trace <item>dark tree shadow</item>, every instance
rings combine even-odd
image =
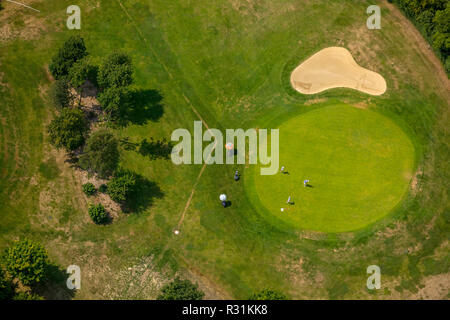
[[[163,97],[158,90],[148,89],[138,89],[128,93],[126,100],[126,102],[121,111],[120,124],[125,126],[129,123],[138,124],[144,124],[148,121],[158,121],[162,116],[164,112],[162,103]]]
[[[153,204],[155,199],[160,199],[164,197],[164,193],[155,182],[151,181],[140,175],[135,174],[136,178],[136,186],[129,196],[126,202],[122,204],[122,211],[125,213],[132,213],[130,212],[140,213],[144,211]]]
[[[56,265],[50,264],[47,268],[47,277],[43,282],[36,285],[32,287],[32,292],[37,294],[42,297],[46,300],[68,300],[73,299],[76,290],[71,290],[67,288],[66,282],[69,276],[66,272],[67,271],[62,269]]]
[[[148,157],[153,160],[160,158],[165,159],[169,159],[172,152],[173,146],[173,142],[169,141],[165,138],[161,140],[155,140],[152,136],[148,142],[147,139],[143,139],[140,143],[136,143],[129,141],[129,136],[120,140],[120,144],[125,150],[130,151],[135,151],[144,156]]]
[[[154,140],[152,137],[148,143],[147,139],[142,140],[137,150],[141,155],[146,156],[153,160],[159,158],[165,159],[169,159],[172,151],[173,145],[171,141],[168,142],[165,138],[162,140]]]

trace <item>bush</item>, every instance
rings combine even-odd
[[[99,94],[98,99],[102,107],[105,112],[111,119],[115,119],[119,116],[121,108],[126,102],[127,90],[121,87],[109,87]]]
[[[113,174],[117,166],[119,159],[118,143],[115,137],[110,132],[105,129],[102,129],[95,132],[88,138],[84,152],[80,157],[79,162],[82,169],[97,173],[100,177],[105,178]]]
[[[101,184],[98,190],[99,190],[99,192],[103,193],[107,193],[107,186],[106,184],[102,184],[102,186]]]
[[[98,224],[102,224],[107,222],[108,218],[108,215],[105,209],[102,204],[99,204],[95,205],[90,205],[88,209],[89,214],[94,223]]]
[[[112,87],[124,87],[129,86],[132,82],[132,75],[133,71],[132,68],[131,59],[127,54],[115,52],[106,57],[104,63],[100,66],[99,70],[98,79],[98,83],[100,87],[104,89]]]
[[[133,173],[129,172],[120,172],[107,184],[108,194],[111,198],[113,200],[117,202],[125,202],[133,191],[135,190],[136,184],[136,177]]]
[[[6,270],[11,274],[11,276],[20,280],[23,285],[34,285],[40,282],[45,278],[48,265],[49,264],[47,250],[39,244],[26,239],[25,240],[18,242],[14,245],[6,250],[4,258]]]
[[[62,47],[54,57],[49,65],[49,69],[55,79],[59,79],[69,74],[69,71],[73,64],[84,57],[88,54],[85,46],[84,41],[81,37],[77,35],[78,36],[72,36],[66,40]]]
[[[0,300],[8,300],[12,297],[14,292],[12,283],[11,283],[10,279],[8,279],[5,273],[1,267],[0,268]]]
[[[198,289],[198,285],[194,285],[191,281],[187,280],[181,280],[178,276],[175,280],[168,284],[163,287],[160,294],[157,299],[160,300],[202,300],[204,296],[204,293]]]
[[[97,76],[98,70],[97,66],[93,65],[87,58],[83,58],[75,63],[73,65],[70,69],[69,74],[69,79],[72,86],[76,88],[80,88],[85,82],[87,79],[95,85],[97,84]]]
[[[62,110],[61,114],[52,121],[48,127],[48,131],[50,136],[50,142],[58,148],[64,148],[69,151],[75,150],[83,144],[85,140],[85,135],[88,128],[83,112],[79,109],[67,108]]]
[[[62,78],[62,79],[57,80],[53,83],[52,84],[49,90],[49,99],[53,106],[59,109],[62,109],[69,106],[71,102],[72,98],[70,91],[69,83],[67,79],[66,78]]]
[[[44,298],[36,294],[29,292],[22,292],[18,293],[11,299],[16,300],[44,300]]]
[[[95,186],[91,183],[90,182],[83,184],[82,189],[83,187],[83,192],[88,196],[95,194],[96,190]]]
[[[264,289],[260,291],[253,294],[249,297],[249,300],[287,300],[287,296],[282,293],[269,289]]]

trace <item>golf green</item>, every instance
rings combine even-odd
[[[286,173],[278,173],[274,175],[260,175],[259,165],[253,167],[248,185],[250,197],[254,199],[256,207],[265,207],[258,210],[271,221],[281,221],[294,228],[333,233],[353,231],[373,223],[391,212],[407,193],[413,170],[415,153],[413,145],[403,130],[387,117],[373,111],[353,107],[343,104],[340,104],[317,109],[294,117],[279,125],[280,167],[284,165]],[[310,180],[309,186],[304,187],[303,182],[306,179]],[[290,195],[292,204],[286,204]]]

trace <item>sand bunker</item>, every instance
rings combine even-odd
[[[306,94],[313,94],[321,92],[328,89],[340,87],[351,88],[373,95],[382,95],[386,90],[386,82],[380,74],[366,69],[358,65],[351,54],[347,49],[340,47],[329,47],[318,52],[299,65],[291,74],[291,83],[294,88],[301,93]]]

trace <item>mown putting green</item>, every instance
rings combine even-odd
[[[388,214],[401,201],[408,189],[414,164],[414,147],[404,132],[388,118],[376,112],[355,108],[344,104],[340,104],[313,110],[290,119],[280,125],[280,167],[285,165],[286,174],[279,173],[272,176],[261,176],[258,168],[253,169],[250,185],[250,194],[259,199],[257,206],[264,206],[259,211],[272,221],[281,221],[295,228],[326,232],[345,232],[359,229],[376,221]],[[310,179],[310,187],[304,187],[302,183],[306,179]],[[289,196],[294,204],[286,204]]]

